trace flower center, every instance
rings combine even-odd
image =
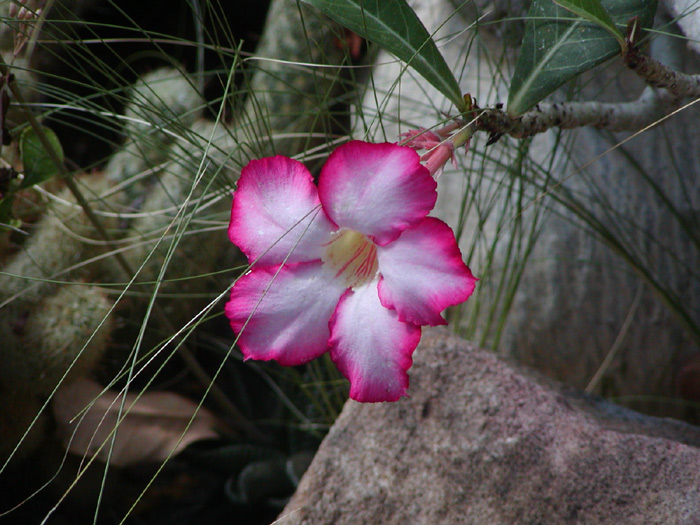
[[[326,244],[326,250],[322,257],[324,265],[335,272],[335,277],[343,280],[347,286],[353,288],[366,283],[373,279],[378,272],[377,249],[373,242],[361,233],[351,230],[341,230],[333,234],[330,242]]]

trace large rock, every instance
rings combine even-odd
[[[393,404],[363,405],[349,400],[277,523],[281,524],[327,524],[550,523],[698,523],[700,508],[700,429],[675,421],[644,416],[541,379],[439,329],[427,329],[411,372],[410,397]]]

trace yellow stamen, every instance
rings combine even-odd
[[[332,269],[336,273],[335,277],[343,280],[348,287],[356,287],[372,280],[376,275],[378,270],[377,255],[377,248],[364,234],[351,230],[341,230],[333,235],[332,240],[328,243],[323,258],[324,265]]]

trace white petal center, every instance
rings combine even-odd
[[[330,242],[326,244],[326,249],[322,257],[324,267],[331,269],[335,274],[335,279],[341,279],[347,287],[354,288],[370,281],[376,276],[378,271],[377,250],[376,245],[364,235],[356,231],[346,229],[333,233]]]

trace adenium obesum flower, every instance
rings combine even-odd
[[[457,163],[454,152],[455,146],[453,140],[457,140],[460,145],[464,144],[466,152],[469,146],[469,138],[471,135],[471,129],[466,133],[462,132],[451,136],[451,133],[456,130],[459,124],[453,123],[435,131],[424,129],[423,127],[400,134],[403,145],[417,150],[424,149],[428,151],[420,157],[420,159],[433,177],[438,178],[442,173],[444,167],[449,159],[456,169]]]
[[[421,326],[446,324],[440,313],[447,307],[467,300],[477,281],[463,262],[452,231],[443,221],[427,216],[436,202],[436,184],[413,149],[388,143],[376,144],[354,141],[336,148],[322,168],[317,188],[309,171],[300,162],[281,156],[252,160],[242,171],[233,200],[229,236],[250,260],[252,268],[235,283],[225,310],[245,359],[276,360],[283,365],[300,365],[327,352],[351,385],[350,398],[364,402],[395,401],[405,394],[413,354],[421,335]]]

